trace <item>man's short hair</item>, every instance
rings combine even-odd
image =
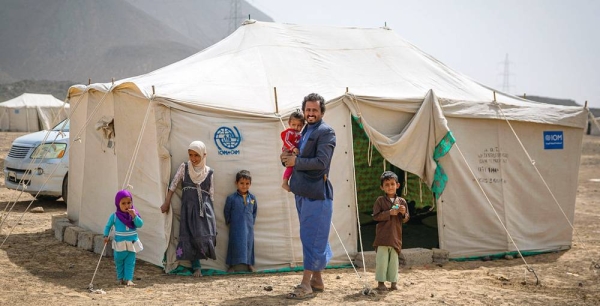
[[[383,186],[384,181],[392,179],[397,183],[399,182],[398,177],[394,172],[390,171],[385,171],[381,174],[380,179],[381,186]]]
[[[306,102],[310,101],[313,102],[319,102],[321,110],[321,113],[325,114],[325,108],[326,110],[325,103],[325,99],[320,95],[316,93],[312,93],[304,97],[302,104],[302,110],[304,113],[305,109]]]

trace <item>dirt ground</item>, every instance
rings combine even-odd
[[[102,259],[94,281],[94,289],[102,288],[107,294],[90,293],[87,289],[99,259],[98,255],[68,245],[55,239],[51,226],[51,216],[66,213],[66,207],[61,200],[49,202],[34,201],[30,195],[22,195],[2,225],[0,235],[0,243],[5,242],[0,249],[0,305],[29,305],[41,302],[45,305],[180,305],[186,304],[207,305],[363,305],[368,304],[447,305],[600,305],[600,269],[591,268],[592,261],[600,261],[600,137],[584,136],[574,225],[575,230],[572,248],[567,251],[527,257],[526,261],[535,270],[542,284],[536,286],[534,275],[529,272],[521,259],[488,261],[450,262],[441,266],[432,265],[400,269],[399,291],[365,295],[361,293],[365,285],[375,287],[374,270],[356,272],[352,269],[331,269],[324,272],[326,291],[311,299],[299,301],[285,299],[285,295],[301,280],[301,273],[284,273],[207,276],[200,278],[165,275],[159,267],[139,261],[135,272],[137,287],[124,287],[116,284],[112,259]],[[19,193],[5,188],[3,174],[0,178],[0,208],[3,221]],[[0,133],[0,168],[8,152],[11,142],[23,133]],[[42,206],[44,213],[23,213],[28,206],[32,208]]]

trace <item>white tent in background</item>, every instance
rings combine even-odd
[[[390,29],[311,26],[255,22],[249,22],[222,41],[186,59],[147,74],[110,83],[72,86],[69,91],[70,102],[75,105],[71,125],[72,144],[68,216],[83,227],[100,232],[113,208],[114,193],[125,184],[133,185],[134,203],[147,223],[139,232],[145,247],[139,258],[161,265],[171,225],[160,209],[168,183],[180,163],[187,159],[187,145],[193,140],[203,140],[208,146],[208,165],[215,169],[215,205],[218,226],[217,261],[202,262],[204,267],[224,270],[228,232],[222,210],[226,196],[235,190],[234,177],[237,170],[246,169],[253,173],[252,191],[258,198],[258,215],[255,227],[256,267],[260,270],[301,265],[302,255],[293,196],[279,187],[283,169],[279,161],[280,143],[279,134],[288,115],[298,107],[306,93],[317,92],[329,99],[324,119],[336,130],[337,141],[330,178],[335,189],[333,226],[330,239],[335,254],[332,264],[347,262],[342,242],[352,255],[357,252],[357,216],[351,119],[358,116],[377,150],[389,161],[400,168],[418,175],[431,186],[442,187],[433,174],[443,168],[449,179],[437,202],[440,247],[449,251],[452,258],[487,255],[515,251],[509,235],[521,251],[542,251],[569,248],[572,240],[572,229],[553,199],[554,194],[571,224],[573,220],[581,144],[587,116],[585,108],[536,103],[494,91],[451,69],[399,37]],[[115,147],[107,148],[108,140],[92,124],[113,119]],[[449,129],[457,142],[446,155],[435,151],[443,139],[450,139]],[[540,179],[534,167],[538,169],[544,180]]]
[[[16,98],[0,103],[0,131],[31,132],[42,130],[48,130],[52,128],[57,124],[68,116],[69,104],[57,99],[49,94],[38,94],[24,93]]]
[[[600,136],[600,117],[593,118],[595,117],[591,116],[590,116],[589,120],[590,128],[590,135],[599,136]]]

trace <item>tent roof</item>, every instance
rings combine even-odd
[[[103,91],[133,89],[135,94],[151,98],[155,88],[155,100],[193,108],[215,108],[255,114],[285,113],[296,109],[305,95],[311,92],[318,92],[328,100],[345,94],[347,89],[352,94],[368,97],[420,102],[429,90],[433,90],[444,107],[444,115],[470,117],[501,118],[497,108],[490,105],[495,97],[509,119],[579,126],[581,121],[577,118],[583,114],[583,108],[548,105],[497,92],[453,70],[401,38],[391,30],[384,28],[365,28],[298,25],[249,21],[222,41],[190,57],[147,74],[120,80],[112,88],[110,83],[74,86],[70,90],[70,95],[89,89]]]
[[[15,108],[20,108],[27,107],[25,108],[46,107],[63,107],[64,102],[60,100],[49,94],[37,94],[25,93],[17,97],[4,102],[0,103],[0,107]],[[65,106],[68,107],[68,104]]]

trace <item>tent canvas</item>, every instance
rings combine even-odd
[[[334,218],[330,241],[335,255],[331,264],[348,262],[345,249],[352,255],[358,251],[357,216],[351,122],[353,116],[359,118],[375,148],[391,163],[422,178],[430,186],[437,185],[436,171],[446,171],[447,181],[437,198],[440,247],[449,251],[452,258],[475,256],[514,251],[513,239],[520,250],[538,251],[568,248],[572,240],[572,228],[580,153],[587,109],[581,108],[540,104],[492,90],[449,68],[385,28],[374,29],[281,24],[249,21],[224,40],[186,59],[147,74],[110,83],[72,86],[69,91],[70,102],[74,107],[71,126],[72,144],[68,217],[83,227],[100,232],[113,208],[112,202],[116,190],[130,184],[135,203],[147,225],[139,231],[145,247],[139,258],[161,265],[171,229],[170,217],[159,213],[167,186],[178,165],[186,159],[187,145],[193,140],[203,140],[208,146],[208,165],[215,169],[215,208],[217,215],[217,260],[203,262],[203,267],[224,270],[228,234],[222,211],[226,195],[235,191],[234,175],[243,168],[253,173],[252,191],[258,198],[258,213],[255,229],[256,269],[289,268],[303,263],[293,196],[279,187],[283,169],[278,158],[281,145],[278,135],[290,113],[300,106],[301,98],[313,91],[328,98],[324,119],[336,130],[337,140],[330,178],[334,187]],[[105,117],[114,118],[115,145],[109,148],[106,139],[90,124]],[[457,143],[444,155],[435,157],[442,141],[447,139],[453,134]],[[173,197],[173,208],[177,214],[178,197]]]
[[[17,97],[0,103],[0,131],[28,132],[33,132],[41,130],[48,130],[52,128],[57,124],[68,116],[69,104],[55,98],[49,94],[37,94],[25,93]]]

